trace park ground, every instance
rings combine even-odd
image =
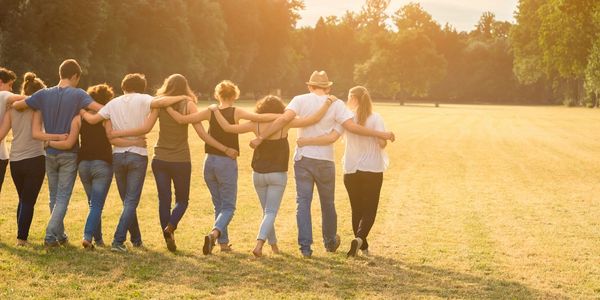
[[[138,213],[146,249],[118,255],[106,249],[84,252],[79,243],[88,210],[83,190],[78,180],[66,219],[66,228],[71,238],[71,246],[47,253],[42,246],[44,229],[49,216],[47,186],[43,187],[38,201],[30,238],[33,247],[20,248],[14,247],[16,232],[16,192],[8,174],[0,198],[0,298],[203,298],[421,298],[512,298],[517,299],[600,298],[600,111],[557,107],[475,106],[443,105],[437,109],[431,105],[378,104],[374,109],[384,116],[387,127],[396,133],[397,141],[386,148],[392,164],[384,177],[379,213],[370,238],[372,256],[346,260],[345,253],[352,237],[350,208],[341,173],[342,142],[336,144],[337,175],[336,201],[342,246],[336,254],[326,254],[321,242],[320,211],[317,198],[313,204],[314,257],[303,260],[296,246],[295,189],[292,171],[276,225],[282,255],[272,255],[267,246],[265,258],[254,259],[251,252],[261,217],[258,201],[252,185],[250,163],[252,152],[247,146],[250,135],[241,136],[242,153],[239,159],[239,187],[237,211],[229,230],[234,252],[202,256],[202,236],[211,228],[213,215],[209,194],[202,178],[203,143],[190,131],[193,166],[190,206],[176,233],[179,250],[175,255],[166,250],[159,226],[155,182],[149,168]],[[122,206],[114,183],[107,202],[103,219],[104,238],[110,243]],[[157,139],[156,129],[149,136],[150,145]],[[291,133],[289,141],[295,141],[295,133]]]

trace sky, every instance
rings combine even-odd
[[[441,24],[449,23],[459,30],[464,31],[469,31],[473,29],[483,12],[488,11],[495,13],[498,20],[514,22],[514,12],[516,9],[518,0],[420,0],[392,0],[388,12],[391,14],[396,11],[402,6],[411,2],[417,2]],[[305,10],[301,12],[302,19],[298,22],[297,27],[310,26],[313,28],[320,16],[328,16],[333,15],[342,16],[346,10],[359,11],[366,1],[364,0],[304,0],[305,4]]]

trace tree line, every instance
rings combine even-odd
[[[126,72],[146,73],[150,86],[157,86],[169,74],[180,73],[186,76],[195,90],[207,97],[216,83],[222,79],[234,80],[247,95],[257,97],[280,90],[286,96],[305,92],[304,82],[312,71],[325,69],[335,82],[334,93],[342,97],[352,85],[366,85],[377,98],[401,101],[423,100],[441,102],[549,104],[562,102],[573,105],[596,102],[600,89],[600,4],[593,0],[521,0],[516,13],[516,24],[496,20],[493,13],[485,12],[471,31],[458,31],[450,24],[439,24],[417,3],[407,4],[391,14],[386,13],[391,0],[367,0],[359,12],[347,12],[341,16],[323,16],[314,27],[295,28],[305,4],[300,0],[132,0],[128,1],[106,0],[90,1],[0,0],[0,60],[0,64],[19,73],[33,71],[50,83],[57,81],[56,67],[64,58],[77,58],[85,69],[84,85],[106,82],[117,87]]]

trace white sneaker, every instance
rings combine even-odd
[[[370,253],[368,249],[363,249],[365,250],[361,250],[363,256],[370,256]]]

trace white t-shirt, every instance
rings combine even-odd
[[[335,101],[332,105],[322,119],[314,125],[302,128],[298,128],[298,137],[316,137],[329,134],[335,128],[341,127],[340,125],[353,117],[353,113],[348,109],[342,101]],[[327,100],[327,96],[319,96],[313,93],[310,93],[294,97],[286,109],[294,111],[298,117],[307,117],[317,112]],[[334,161],[334,149],[333,144],[324,146],[312,146],[296,147],[294,158],[297,162],[303,157],[322,160]]]
[[[385,171],[389,164],[389,160],[386,153],[379,145],[377,138],[365,136],[357,135],[347,131],[345,133],[345,142],[346,144],[344,156],[342,161],[344,174],[349,174],[356,173],[358,170],[368,172],[373,172],[377,173]],[[371,129],[378,131],[385,131],[384,123],[382,118],[378,113],[373,113],[366,119],[365,127]]]
[[[0,91],[0,125],[4,119],[4,118],[6,111],[6,105],[9,97],[10,97],[15,94],[8,91]],[[9,159],[9,152],[7,146],[5,142],[6,138],[5,138],[0,141],[0,158],[1,160],[5,160]]]
[[[122,130],[135,129],[141,127],[146,120],[151,110],[150,106],[153,99],[153,97],[147,94],[129,93],[131,94],[126,94],[109,101],[98,113],[105,119],[110,119],[114,130]],[[147,156],[149,151],[145,148],[135,146],[127,147],[115,147],[113,149],[113,153],[120,153],[131,152],[145,156]]]

